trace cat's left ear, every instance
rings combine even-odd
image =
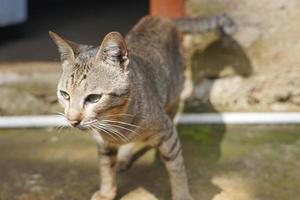
[[[119,66],[125,69],[126,69],[129,63],[128,52],[126,44],[124,39],[120,33],[116,32],[109,32],[105,37],[97,53],[95,58],[96,62],[101,61],[103,61],[107,63],[115,66]]]

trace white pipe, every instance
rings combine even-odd
[[[296,112],[290,113],[284,112],[282,113],[209,113],[187,114],[183,114],[179,116],[178,121],[179,124],[300,124],[300,112]],[[50,115],[42,116],[4,116],[0,117],[0,128],[35,128],[50,127],[67,126],[67,122],[64,117],[60,116]]]
[[[64,117],[60,116],[53,115],[50,115],[46,116],[4,116],[0,117],[0,128],[35,128],[52,127],[64,126],[68,125]]]
[[[178,120],[179,124],[300,124],[300,112],[283,112],[281,113],[214,113],[192,114],[184,114],[180,116]]]

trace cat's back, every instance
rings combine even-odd
[[[126,40],[128,46],[129,52],[142,59],[143,61],[139,67],[145,67],[144,72],[147,72],[147,78],[151,79],[154,83],[161,99],[165,106],[170,102],[170,99],[175,99],[181,92],[183,85],[183,65],[180,47],[180,42],[177,30],[173,24],[169,19],[150,16],[146,16],[139,21],[127,35]]]
[[[176,32],[175,28],[169,19],[158,17],[149,16],[145,16],[134,26],[128,34],[126,38],[126,39],[130,49],[131,48],[146,47],[141,45],[144,44],[152,45],[156,46],[161,45],[164,43],[168,42],[168,39],[170,39],[170,35],[174,32]]]

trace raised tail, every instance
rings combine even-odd
[[[237,30],[237,26],[236,24],[230,16],[226,14],[220,14],[222,15],[217,15],[205,17],[185,18],[183,18],[173,19],[173,22],[179,32],[188,33],[198,33],[212,31],[216,30],[217,31],[222,35],[228,35],[232,34]]]

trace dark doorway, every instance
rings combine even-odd
[[[105,34],[111,31],[118,31],[125,35],[130,29],[140,18],[148,13],[149,9],[149,0],[112,0],[114,1],[101,0],[75,1],[67,0],[28,0],[28,6],[29,16],[28,21],[24,24],[13,27],[0,28],[0,62],[19,61],[52,61],[58,58],[55,48],[48,36],[48,30],[54,31],[66,38],[80,43],[96,45],[101,42]]]

